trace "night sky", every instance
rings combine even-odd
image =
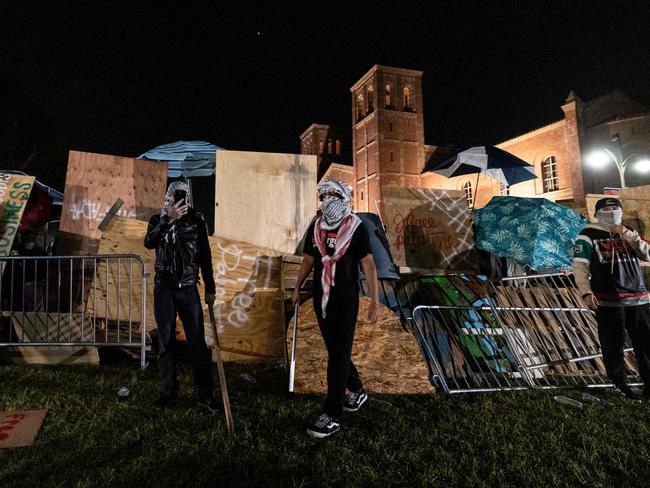
[[[235,7],[204,10],[185,2],[162,1],[152,2],[42,2],[20,1],[5,5],[0,13],[0,164],[30,172],[62,188],[62,178],[68,149],[135,156],[157,145],[183,139],[203,139],[229,149],[263,151],[298,152],[298,135],[313,122],[351,127],[351,87],[374,63],[422,70],[427,144],[492,144],[562,118],[560,106],[572,88],[585,100],[621,87],[642,103],[650,104],[650,8],[646,2],[613,1],[501,2],[393,2],[390,8],[379,2],[341,2],[234,2]]]

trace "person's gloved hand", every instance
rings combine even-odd
[[[205,303],[211,306],[214,305],[216,299],[216,295],[214,294],[205,293]]]

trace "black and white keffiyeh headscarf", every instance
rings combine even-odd
[[[352,193],[350,186],[345,182],[341,180],[332,180],[320,184],[318,188],[318,193],[321,204],[321,213],[323,218],[321,221],[321,229],[330,230],[337,228],[343,219],[352,213],[351,203]],[[333,192],[342,198],[326,195]]]
[[[184,191],[187,196],[186,203],[189,207],[193,207],[191,188],[187,182],[183,181],[176,181],[171,183],[168,187],[163,204],[161,211],[161,215],[163,216],[168,214],[169,210],[174,204],[174,194],[177,190]]]

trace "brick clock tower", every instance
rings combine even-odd
[[[420,186],[420,172],[424,165],[425,155],[423,110],[421,76],[422,72],[418,71],[375,65],[351,88],[352,106],[353,143],[352,148],[355,183],[355,210],[377,213],[381,195],[381,185],[396,184],[403,186],[416,187]]]

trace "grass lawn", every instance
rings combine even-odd
[[[0,450],[0,486],[305,486],[648,486],[650,482],[650,403],[636,405],[597,391],[596,395],[613,400],[612,406],[586,406],[583,411],[554,402],[557,391],[520,392],[451,397],[373,395],[361,412],[343,419],[344,431],[329,439],[316,441],[304,434],[307,424],[319,411],[321,397],[285,397],[285,371],[276,367],[253,365],[226,365],[236,432],[228,436],[222,414],[214,416],[196,407],[191,400],[190,368],[182,364],[182,399],[170,410],[159,412],[149,406],[157,396],[158,379],[155,364],[142,374],[135,363],[122,361],[99,367],[46,367],[0,366],[0,410],[44,408],[50,409],[34,447]],[[128,400],[119,401],[116,392],[124,384],[132,391]],[[581,391],[563,391],[564,395],[580,398]]]

